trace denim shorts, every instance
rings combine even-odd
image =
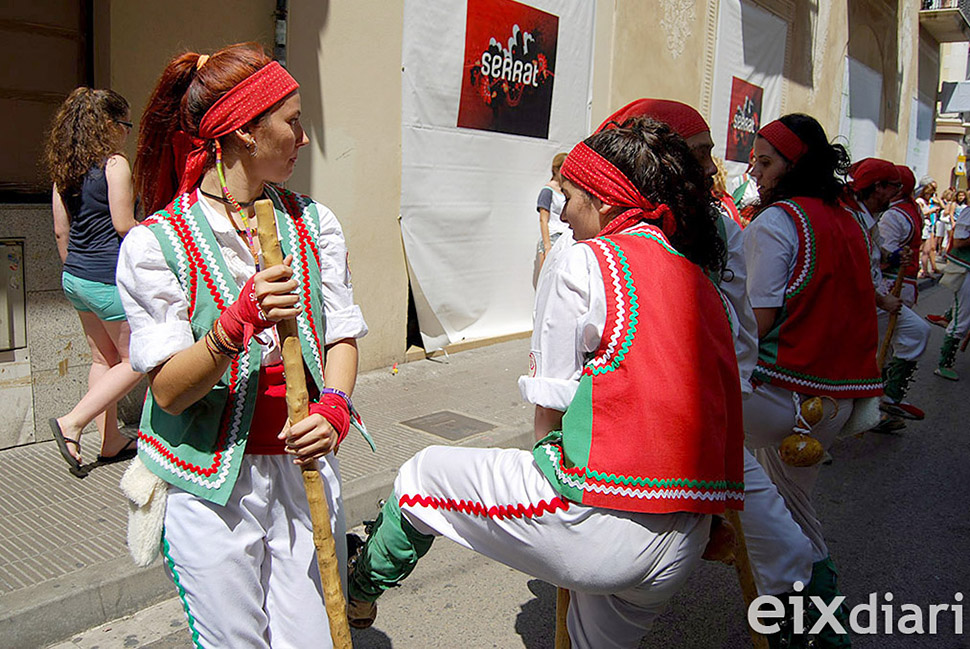
[[[93,312],[101,321],[121,321],[127,319],[123,308],[117,286],[113,284],[107,284],[79,278],[65,271],[62,275],[62,287],[68,300],[77,311],[84,312]]]

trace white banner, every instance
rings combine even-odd
[[[531,0],[527,4],[504,0],[406,0],[404,7],[402,94],[402,232],[423,341],[426,349],[438,349],[449,343],[526,331],[532,329],[532,265],[539,232],[535,198],[548,177],[551,160],[558,151],[566,151],[589,134],[594,14],[594,3],[563,0]]]
[[[729,178],[739,176],[747,168],[747,153],[753,143],[754,135],[761,126],[780,117],[787,32],[787,22],[773,14],[742,0],[720,0],[711,109],[709,121],[715,146],[714,154],[724,159]]]
[[[853,161],[875,156],[879,134],[880,104],[882,96],[882,74],[851,57],[845,57],[840,123],[840,133],[846,140],[846,146]]]
[[[929,174],[929,157],[934,117],[934,106],[913,96],[911,103],[911,107],[909,135],[909,144],[907,154],[907,164],[914,172],[917,181]]]

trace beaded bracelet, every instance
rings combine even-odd
[[[224,345],[218,338],[213,331],[210,330],[205,337],[207,347],[211,353],[217,356],[224,356],[233,358],[239,354],[235,350]]]
[[[207,348],[215,354],[233,358],[239,355],[243,351],[243,347],[232,344],[227,335],[221,327],[220,323],[217,320],[212,329],[208,331],[205,337]]]
[[[352,401],[349,395],[338,389],[329,387],[325,387],[319,391],[322,394],[330,393],[342,397],[346,403],[350,414],[355,412]]]
[[[233,351],[234,354],[238,354],[244,351],[245,347],[242,343],[237,342],[231,338],[225,330],[220,320],[216,320],[212,330],[215,336],[223,346]]]

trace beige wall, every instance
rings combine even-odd
[[[289,187],[309,194],[334,210],[343,225],[351,253],[355,292],[372,332],[361,343],[363,370],[404,360],[407,305],[407,283],[398,221],[400,190],[400,62],[402,19],[400,6],[375,0],[349,3],[323,0],[291,0],[289,10],[288,67],[301,84],[304,121],[312,143],[304,151]],[[95,49],[111,54],[97,58],[98,84],[109,85],[129,99],[136,122],[162,69],[172,57],[185,50],[211,52],[230,43],[254,40],[272,48],[275,3],[271,0],[218,0],[207,2],[142,3],[96,0],[96,34],[109,40]],[[133,137],[128,152],[134,153]]]
[[[961,123],[957,122],[951,125],[938,123],[936,137],[930,150],[929,175],[937,181],[940,191],[957,182],[957,178],[953,174],[957,158],[963,151],[962,140],[965,130]]]
[[[399,223],[401,161],[401,51],[403,5],[376,0],[332,2],[318,0],[290,0],[289,67],[302,86],[304,125],[312,142],[302,154],[289,187],[311,195],[334,211],[343,226],[349,249],[355,296],[371,331],[360,343],[362,369],[369,369],[404,361],[408,288]]]
[[[95,34],[95,85],[110,87],[128,99],[136,127],[155,82],[168,61],[184,51],[211,52],[229,44],[247,41],[257,41],[272,49],[273,42],[275,1],[271,0],[208,0],[204,2],[134,2],[127,0],[94,0]],[[130,138],[129,153],[134,154],[134,138]]]
[[[616,0],[612,14],[613,36],[610,106],[614,110],[635,99],[647,96],[674,99],[703,108],[703,102],[709,99],[717,16],[716,1],[686,3],[678,2],[639,2],[627,0]],[[598,22],[605,20],[610,16],[597,15]]]
[[[849,54],[883,74],[884,84],[880,139],[876,148],[881,156],[905,162],[908,144],[911,98],[915,95],[917,78],[918,3],[892,0],[855,0],[851,3],[830,2],[814,3],[785,0],[754,0],[755,4],[778,15],[790,24],[782,109],[786,112],[806,112],[816,117],[831,136],[838,135],[845,59]],[[595,124],[626,103],[644,95],[682,100],[709,116],[717,22],[718,0],[679,2],[672,0],[598,0],[594,80],[593,120]]]

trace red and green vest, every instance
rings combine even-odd
[[[743,480],[741,394],[729,310],[719,291],[702,269],[675,250],[658,228],[642,223],[619,233],[582,242],[594,252],[604,281],[607,309],[603,338],[594,356],[585,364],[576,393],[563,418],[561,431],[553,431],[532,450],[537,464],[560,494],[584,505],[638,512],[661,513],[680,512],[721,513],[727,507],[740,509],[743,501]]]
[[[918,205],[910,198],[892,202],[890,209],[894,208],[906,216],[910,227],[910,232],[908,238],[903,245],[909,248],[911,252],[910,262],[903,269],[904,277],[916,279],[919,271],[919,257],[921,242],[922,215]],[[899,271],[899,263],[886,269],[885,273],[895,276]]]
[[[912,287],[914,302],[918,297],[918,285],[917,280],[919,268],[920,249],[922,242],[921,236],[922,220],[921,210],[913,199],[908,197],[904,199],[895,201],[891,204],[890,209],[894,208],[905,215],[910,227],[909,235],[903,246],[909,248],[911,255],[909,263],[903,269],[905,279],[904,282]],[[883,272],[884,276],[888,282],[894,281],[900,270],[900,263],[888,266]]]
[[[140,422],[138,456],[158,477],[204,499],[221,505],[227,502],[238,475],[254,411],[262,350],[254,337],[247,351],[232,360],[226,373],[206,396],[179,415],[168,414],[156,405],[149,389]],[[190,327],[196,340],[204,337],[224,309],[237,299],[239,291],[201,206],[196,203],[196,192],[178,196],[172,204],[143,221],[158,240],[167,263],[188,299]],[[319,220],[316,203],[307,197],[267,185],[266,192],[274,204],[283,255],[293,254],[294,277],[300,285],[302,311],[296,320],[306,368],[317,386],[323,386],[324,366],[325,319],[320,281]]]
[[[866,234],[855,218],[842,206],[825,204],[821,199],[801,197],[772,204],[785,211],[792,220],[798,235],[798,249],[794,271],[786,287],[784,303],[772,328],[759,342],[759,359],[752,377],[759,382],[780,386],[800,393],[837,398],[858,398],[882,395],[882,379],[876,364],[876,349],[878,342],[875,296],[869,262]]]

